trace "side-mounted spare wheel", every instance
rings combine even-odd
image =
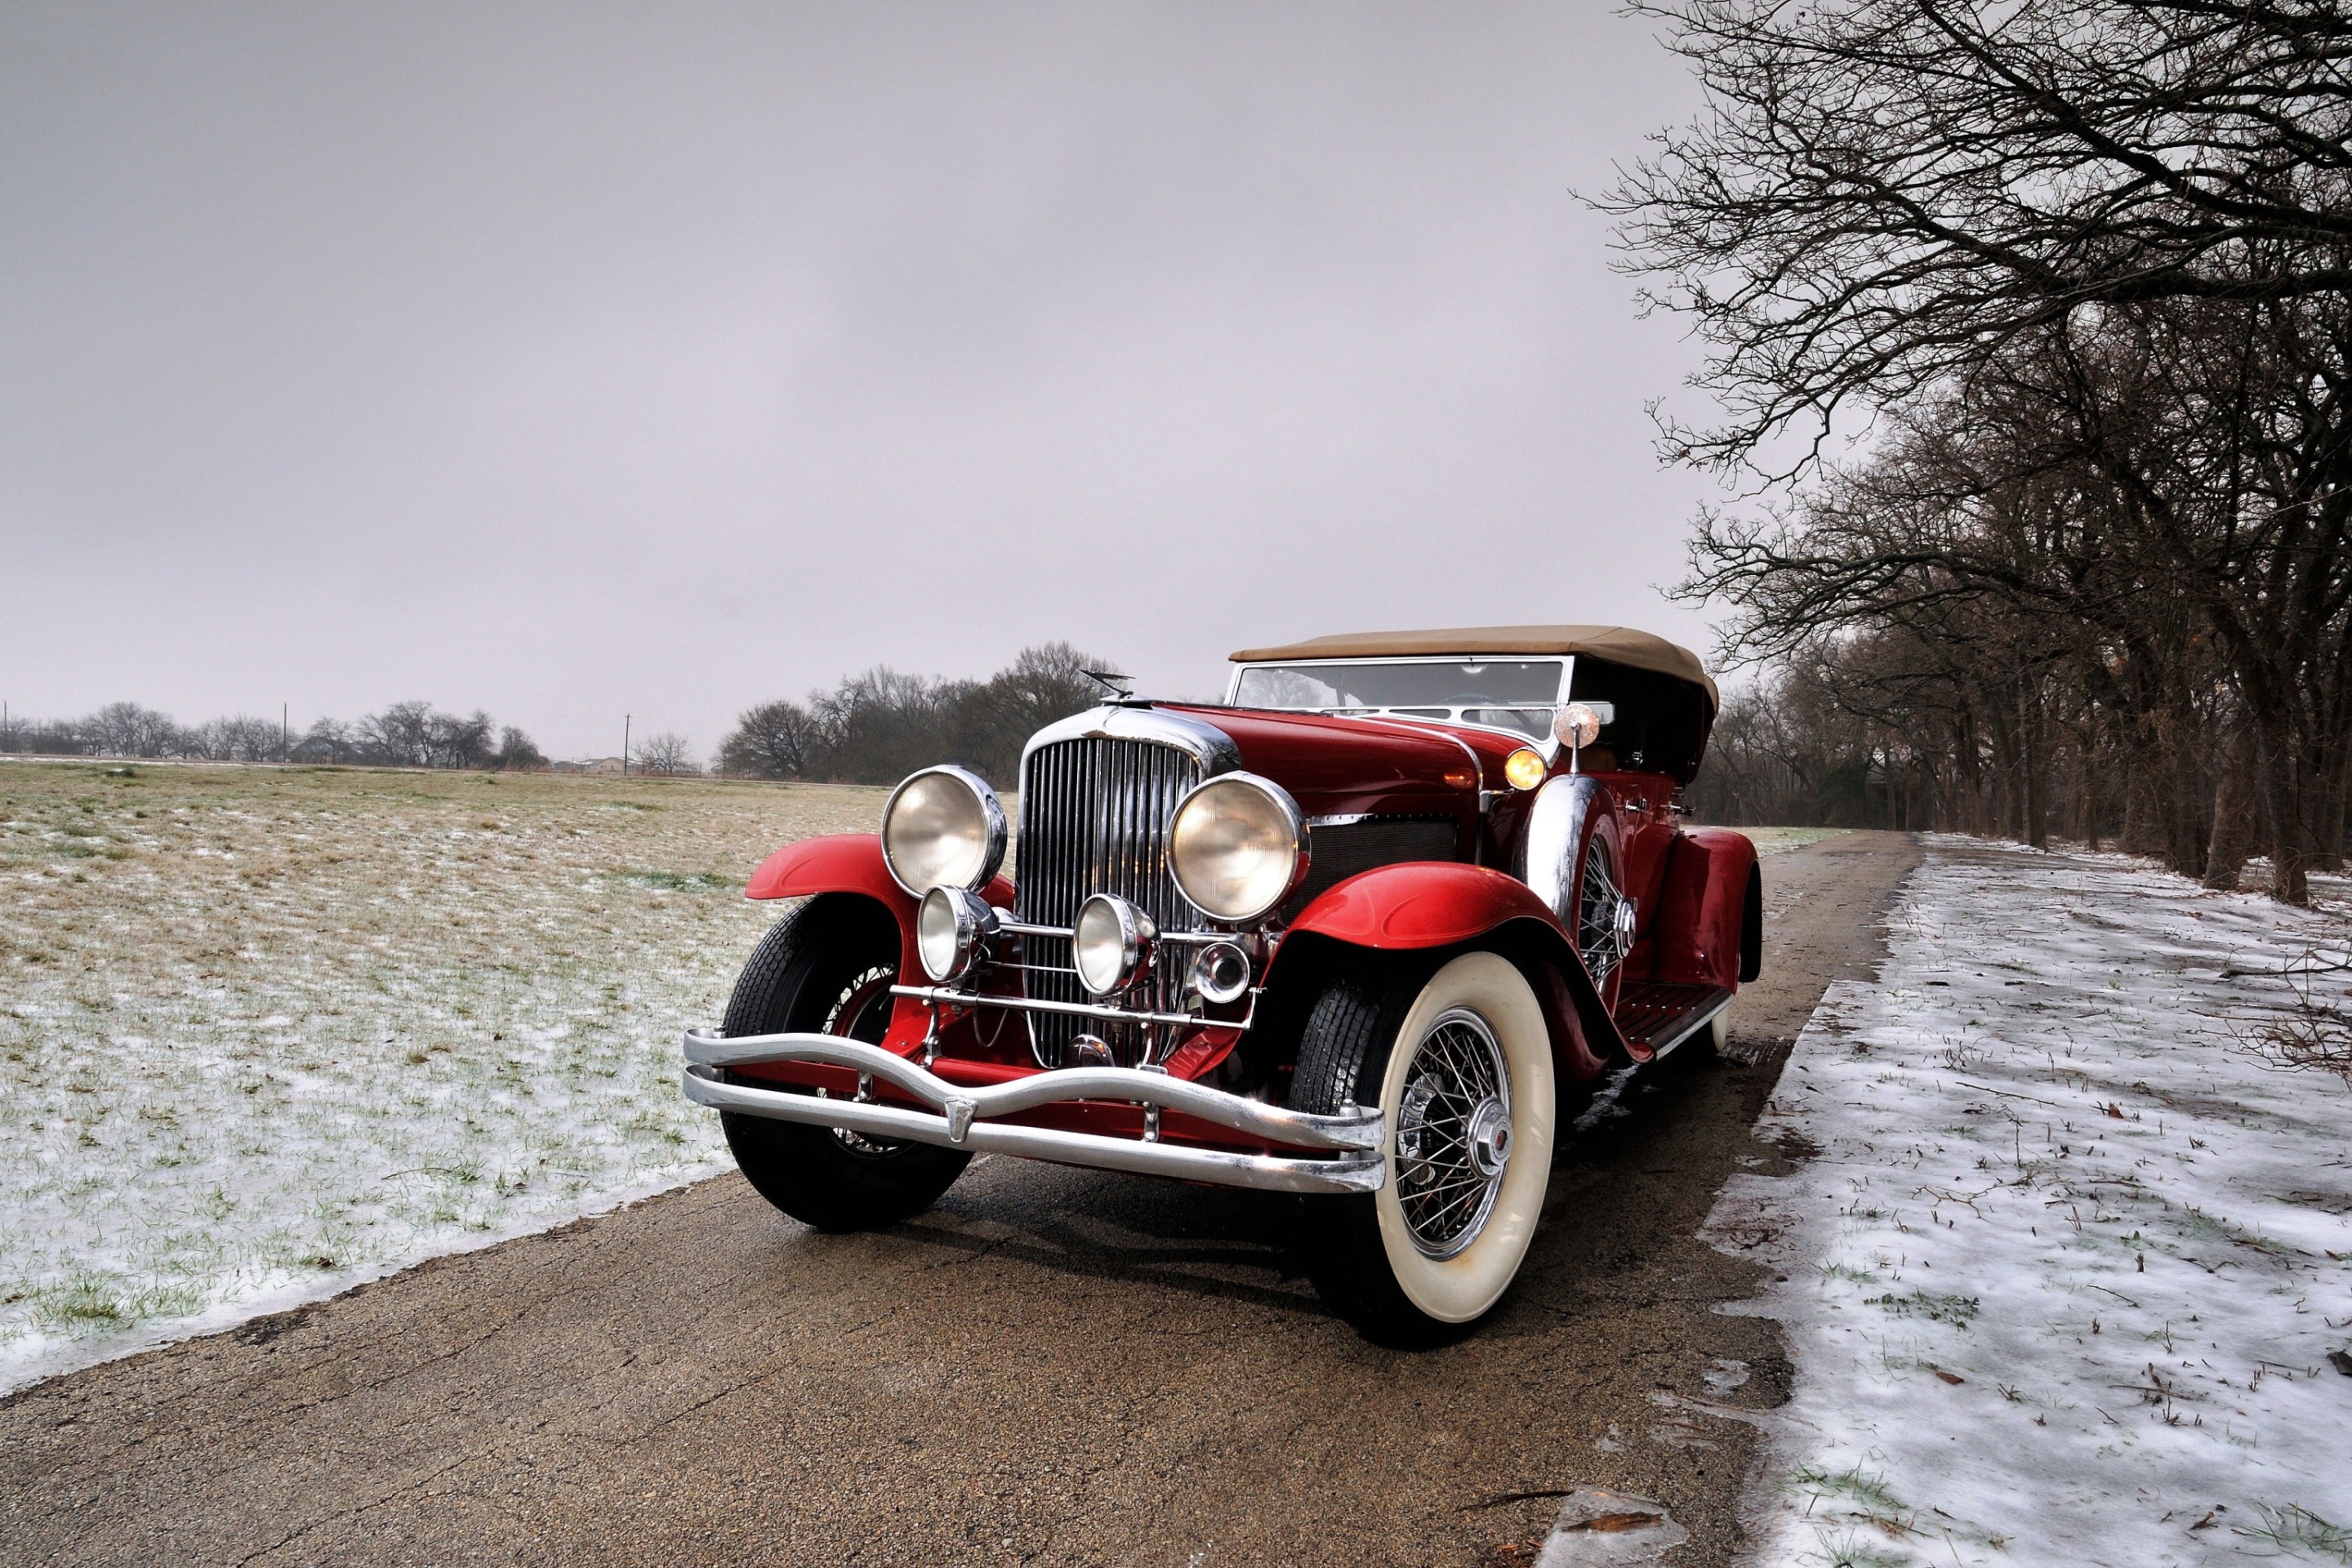
[[[901,935],[890,910],[867,897],[835,893],[813,900],[772,926],[748,960],[732,993],[721,1029],[729,1037],[789,1032],[835,1034],[878,1045],[886,1036],[894,1003],[889,989],[900,971]],[[721,1112],[721,1127],[740,1168],[757,1191],[778,1209],[823,1231],[850,1231],[887,1226],[929,1207],[961,1174],[971,1156],[965,1152],[732,1112]]]
[[[1493,1309],[1517,1276],[1542,1213],[1553,1148],[1557,1100],[1549,1041],[1537,997],[1516,966],[1496,953],[1473,951],[1433,968],[1368,963],[1335,980],[1316,1003],[1304,1031],[1290,1100],[1296,1108],[1326,1114],[1376,1101],[1388,1125],[1383,1185],[1370,1195],[1305,1199],[1301,1239],[1310,1276],[1324,1297],[1374,1341],[1403,1348],[1421,1348],[1455,1338]]]

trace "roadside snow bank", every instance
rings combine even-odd
[[[2330,1358],[2352,1341],[2352,1093],[2333,1076],[2269,1070],[2247,1047],[2257,1026],[2295,1003],[2276,972],[2317,948],[2342,956],[2352,926],[2342,905],[2296,912],[2253,895],[2216,895],[2135,860],[1939,839],[1890,920],[1890,956],[1876,984],[1834,986],[1797,1044],[1761,1127],[1801,1158],[1794,1174],[1735,1181],[1708,1222],[1717,1245],[1772,1262],[1781,1277],[1753,1309],[1783,1322],[1796,1372],[1793,1400],[1767,1419],[1774,1468],[1754,1554],[1763,1563],[2064,1563],[2139,1568],[2252,1556],[2352,1563],[2352,1382]],[[2330,993],[2352,987],[2352,973],[2326,976]]]

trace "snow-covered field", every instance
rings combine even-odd
[[[2299,999],[2277,973],[2314,952],[2344,959],[2352,922],[2339,881],[2306,913],[2251,895],[2214,895],[2139,861],[1938,840],[1891,919],[1890,956],[1876,984],[1835,986],[1795,1047],[1761,1129],[1801,1157],[1792,1175],[1738,1177],[1709,1222],[1717,1245],[1772,1262],[1780,1277],[1754,1308],[1783,1322],[1797,1374],[1792,1403],[1763,1418],[1774,1457],[1755,1556],[1762,1563],[2103,1564],[2128,1568],[2252,1558],[2352,1563],[2352,1088],[2334,1076],[2266,1066],[2258,1032]],[[2352,973],[2323,972],[2299,983],[2304,999],[2346,1006]]]
[[[677,1092],[677,1031],[713,1017],[770,913],[739,896],[751,866],[778,843],[814,833],[869,828],[884,796],[875,790],[660,781],[201,766],[0,763],[0,1388],[337,1289],[434,1255],[542,1227],[712,1172],[724,1159],[714,1120]]]

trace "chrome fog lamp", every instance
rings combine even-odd
[[[996,911],[973,892],[961,887],[935,887],[924,895],[917,912],[917,948],[924,971],[934,983],[945,984],[967,977],[992,952],[999,925]]]
[[[992,789],[973,773],[952,765],[926,769],[910,775],[894,790],[884,808],[881,829],[883,853],[892,878],[909,893],[920,898],[936,887],[983,888],[1003,862],[1008,835],[1006,813]]]
[[[1206,1002],[1222,1005],[1235,1001],[1246,992],[1251,979],[1251,965],[1246,953],[1235,943],[1218,942],[1202,948],[1195,957],[1191,975],[1194,989]]]
[[[1094,995],[1108,995],[1128,988],[1149,961],[1157,929],[1149,915],[1133,904],[1111,895],[1097,893],[1083,902],[1073,927],[1073,963],[1082,984]]]
[[[1234,773],[1213,778],[1193,789],[1178,806],[1170,834],[1170,868],[1186,898],[1213,919],[1238,924],[1253,921],[1275,910],[1305,878],[1310,862],[1306,822],[1295,800],[1278,784],[1252,773]]]

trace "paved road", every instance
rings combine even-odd
[[[1734,1060],[1665,1064],[1623,1093],[1624,1112],[1565,1153],[1526,1277],[1496,1320],[1465,1344],[1415,1356],[1362,1343],[1286,1266],[1279,1205],[1263,1198],[992,1160],[978,1163],[936,1211],[886,1235],[822,1237],[776,1215],[731,1174],[597,1220],[423,1267],[337,1300],[46,1384],[0,1403],[0,1561],[11,1563],[750,1563],[1527,1564],[1564,1490],[1594,1486],[1664,1500],[1692,1535],[1675,1562],[1723,1563],[1738,1543],[1734,1503],[1755,1439],[1745,1424],[1675,1415],[1653,1393],[1712,1396],[1701,1375],[1711,1357],[1748,1362],[1752,1380],[1724,1399],[1764,1405],[1783,1398],[1788,1371],[1769,1322],[1714,1313],[1757,1283],[1757,1270],[1694,1239],[1726,1175],[1778,1158],[1748,1131],[1791,1039],[1829,979],[1867,972],[1880,948],[1874,916],[1917,856],[1904,839],[1854,834],[1769,860],[1766,972],[1737,1004]]]

